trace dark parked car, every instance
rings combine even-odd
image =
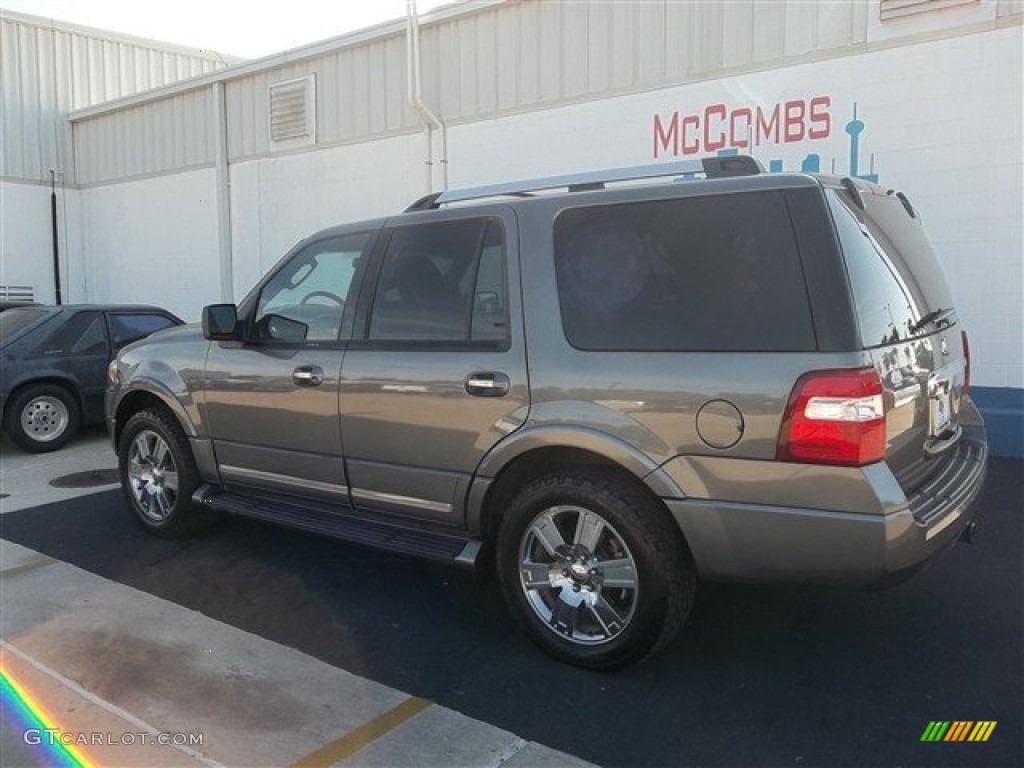
[[[63,306],[36,306],[10,307],[0,314],[0,409],[5,430],[20,447],[33,452],[54,451],[68,442],[82,424],[98,423],[103,421],[103,398],[108,363],[121,348],[156,331],[181,324],[181,320],[166,310],[147,306],[67,305]]]
[[[125,350],[112,365],[107,410],[126,495],[140,523],[157,535],[180,535],[203,527],[213,510],[246,515],[398,551],[473,563],[482,547],[492,546],[507,602],[535,641],[554,656],[585,667],[612,668],[641,659],[671,638],[690,610],[699,579],[777,581],[872,587],[905,578],[969,530],[987,464],[986,430],[969,396],[968,341],[919,217],[905,195],[857,179],[763,172],[750,158],[734,157],[515,183],[427,196],[402,215],[325,230],[298,244],[240,304],[206,307],[203,328],[177,329]],[[611,185],[650,174],[673,174],[679,183]]]

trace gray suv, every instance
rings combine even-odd
[[[787,581],[868,588],[904,579],[946,546],[969,535],[987,461],[985,427],[969,396],[968,342],[917,213],[905,195],[852,178],[763,173],[756,161],[740,155],[444,192],[424,197],[399,216],[327,229],[297,244],[239,305],[207,306],[201,326],[165,331],[124,350],[110,367],[106,408],[126,497],[140,524],[162,537],[193,533],[224,513],[253,517],[398,552],[470,564],[491,551],[508,605],[536,643],[563,662],[606,670],[640,660],[667,642],[687,618],[699,580]]]

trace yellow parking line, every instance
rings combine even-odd
[[[344,736],[329,743],[291,764],[290,768],[325,768],[341,761],[363,749],[430,705],[430,701],[416,697],[411,697],[399,705],[349,732]]]
[[[59,562],[57,559],[47,556],[24,564],[0,571],[0,577],[6,577],[13,576],[28,572]]]

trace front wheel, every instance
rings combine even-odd
[[[208,526],[213,520],[212,512],[195,507],[191,497],[200,484],[199,473],[186,436],[174,418],[163,409],[148,409],[133,415],[126,424],[118,445],[119,471],[123,492],[138,522],[148,531],[159,536],[171,538],[194,533]]]
[[[7,431],[18,446],[27,451],[37,453],[53,451],[62,447],[77,433],[81,419],[81,412],[75,396],[62,386],[47,384],[37,384],[24,389],[10,403],[6,412]]]
[[[571,664],[592,669],[612,670],[642,660],[674,636],[691,608],[696,589],[696,571],[680,533],[658,501],[630,482],[588,471],[549,474],[531,483],[516,497],[502,520],[497,543],[498,570],[507,602],[534,642],[554,657]]]

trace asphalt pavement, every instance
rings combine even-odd
[[[330,667],[372,680],[589,762],[610,766],[777,766],[956,765],[1017,766],[1024,764],[1021,702],[1024,698],[1023,461],[992,459],[976,543],[957,546],[906,584],[874,593],[777,586],[703,585],[694,612],[678,638],[651,660],[612,675],[587,672],[555,663],[532,646],[508,615],[493,577],[361,548],[252,521],[227,520],[199,538],[167,542],[147,535],[134,524],[118,492],[110,491],[7,513],[0,517],[0,537],[107,579],[158,597],[322,661]],[[923,731],[932,720],[997,721],[987,743],[921,742]]]

